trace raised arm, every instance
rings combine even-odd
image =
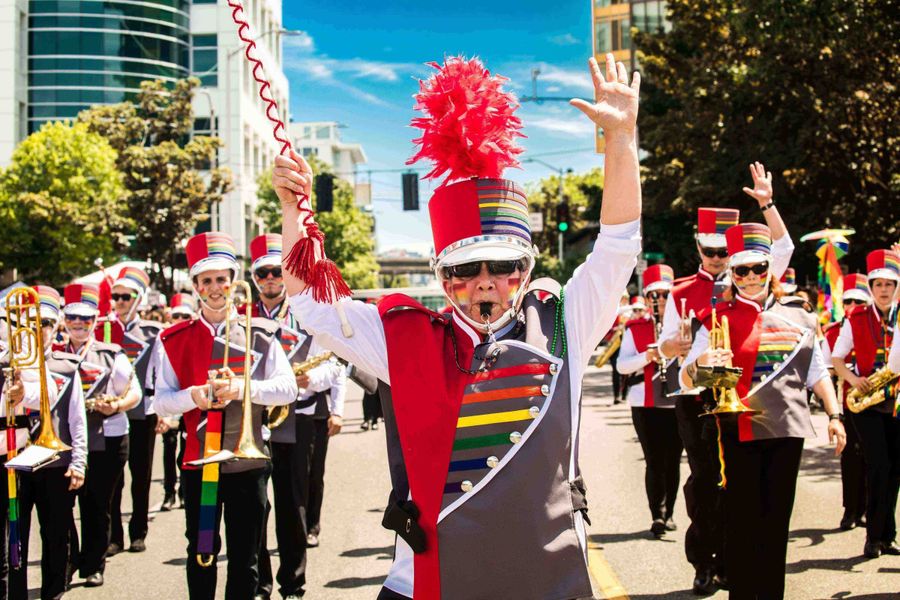
[[[766,171],[764,165],[757,161],[749,166],[754,188],[743,187],[743,191],[757,201],[773,239],[773,259],[772,272],[774,277],[779,278],[783,275],[789,265],[794,247],[785,224],[773,202],[773,189],[771,172]]]
[[[298,240],[307,233],[301,226],[301,221],[305,214],[311,195],[313,176],[312,170],[307,161],[291,150],[289,156],[280,155],[276,157],[273,171],[272,182],[282,208],[282,238],[283,256],[287,257]],[[289,268],[282,270],[288,296],[292,296],[305,290],[307,284],[292,274]],[[298,198],[304,198],[302,211]]]

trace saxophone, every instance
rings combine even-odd
[[[847,408],[854,413],[858,413],[883,402],[887,399],[890,388],[900,381],[900,373],[895,373],[885,366],[870,374],[867,378],[871,386],[870,392],[864,394],[854,388],[849,391],[846,398]]]
[[[295,376],[303,375],[316,367],[329,360],[334,355],[329,350],[320,354],[307,359],[299,363],[294,363],[292,366],[293,372]],[[267,411],[267,426],[270,431],[279,427],[287,418],[292,407],[289,403],[288,405],[270,406]]]

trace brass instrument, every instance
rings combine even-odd
[[[301,375],[305,374],[328,360],[333,356],[333,352],[327,351],[298,363],[294,363],[292,367],[295,377]],[[280,426],[288,416],[292,405],[269,406],[267,413],[268,429],[273,430]]]
[[[620,348],[622,341],[624,328],[620,327],[615,332],[603,352],[598,357],[595,362],[595,367],[600,368],[607,364],[615,352]]]
[[[697,366],[697,372],[693,385],[711,388],[717,406],[701,416],[713,415],[758,412],[745,406],[741,401],[736,391],[736,386],[743,372],[742,368],[734,367],[730,359],[725,366]],[[712,308],[711,325],[709,336],[709,349],[731,350],[729,322],[727,316],[723,316],[719,322],[715,307]]]
[[[680,335],[682,340],[690,339],[690,333],[691,331],[689,322],[687,318],[686,309],[686,298],[681,298],[680,317]],[[683,364],[684,356],[679,355],[678,360],[679,366]]]
[[[846,399],[847,407],[852,413],[857,413],[883,402],[888,398],[888,389],[900,380],[900,373],[895,373],[885,366],[877,370],[867,377],[867,381],[871,384],[871,390],[864,394],[852,387],[848,393]]]
[[[110,405],[113,403],[124,399],[125,395],[117,396],[112,394],[105,393],[99,394],[89,399],[85,399],[84,403],[86,412],[95,412],[99,410],[99,406],[104,405]]]
[[[667,375],[667,360],[659,353],[660,339],[662,331],[662,320],[659,313],[658,300],[654,297],[650,298],[651,309],[650,313],[654,326],[654,343],[648,344],[648,348],[657,350],[658,356],[657,362],[659,373],[659,380],[662,386],[663,394],[665,394]]]

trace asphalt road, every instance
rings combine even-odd
[[[590,558],[601,598],[666,599],[696,598],[689,592],[693,571],[683,556],[683,532],[688,522],[682,498],[678,498],[675,517],[680,529],[657,541],[648,534],[650,521],[643,488],[643,461],[627,406],[611,406],[610,371],[590,368],[585,378],[584,405],[580,455],[590,503]],[[354,387],[349,394],[344,432],[330,441],[320,547],[309,551],[307,598],[327,600],[375,598],[392,559],[393,536],[379,526],[389,489],[383,431],[360,431],[361,391]],[[887,556],[871,561],[861,557],[865,534],[859,529],[844,533],[837,528],[842,512],[838,463],[824,438],[825,418],[820,414],[813,418],[821,437],[806,443],[791,526],[786,597],[792,600],[844,599],[867,600],[900,598],[900,557]],[[152,518],[145,554],[123,553],[109,560],[104,587],[88,589],[77,579],[68,599],[186,599],[184,511],[156,512],[162,499],[161,447],[158,443],[151,502]],[[40,548],[37,534],[33,535],[29,579],[33,598],[38,598]],[[224,597],[224,554],[220,559],[218,599]],[[269,522],[270,547],[274,547],[274,528]],[[131,506],[126,490],[123,513]],[[683,480],[688,472],[686,459],[682,466]],[[277,551],[273,550],[273,568],[277,568]],[[713,598],[727,598],[726,592],[719,592]]]

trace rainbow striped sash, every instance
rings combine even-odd
[[[17,495],[17,475],[15,469],[7,468],[8,486],[8,516],[9,556],[10,566],[14,569],[19,569],[21,565],[21,542],[19,528],[19,507]],[[17,456],[16,439],[16,427],[6,428],[7,455],[9,460]]]

